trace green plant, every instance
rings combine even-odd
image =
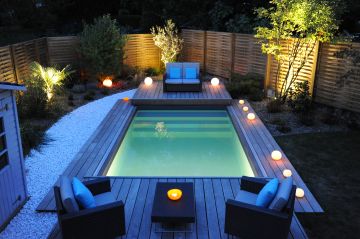
[[[47,95],[48,101],[50,101],[54,94],[56,89],[56,87],[60,87],[65,79],[68,78],[73,71],[70,71],[70,66],[68,65],[64,68],[62,70],[58,70],[54,67],[44,67],[37,62],[33,62],[30,66],[31,76],[31,78],[29,78],[28,85],[32,84],[36,84],[35,81],[42,81],[42,86],[44,89]]]
[[[157,26],[150,29],[155,45],[161,49],[161,60],[166,66],[166,63],[176,61],[177,57],[181,51],[183,46],[183,40],[178,32],[178,30],[172,20],[171,19],[166,21],[166,23],[163,27]]]
[[[95,19],[93,24],[85,24],[84,29],[80,35],[80,46],[79,51],[86,65],[86,69],[101,80],[106,76],[120,74],[120,66],[124,56],[124,48],[127,39],[125,35],[121,34],[120,29],[115,20],[111,19],[110,15],[105,15]]]
[[[260,8],[256,10],[258,16],[269,20],[271,26],[261,26],[256,28],[256,37],[259,38],[262,44],[262,51],[267,54],[273,55],[278,63],[275,82],[276,88],[276,96],[281,99],[283,104],[286,101],[289,91],[297,80],[298,77],[305,64],[309,61],[310,57],[314,50],[317,42],[328,42],[332,40],[338,28],[334,9],[327,1],[321,0],[270,0],[272,6],[268,9]],[[285,69],[285,76],[280,79],[280,70]],[[283,43],[284,39],[289,42],[286,47]]]
[[[216,31],[218,31],[222,30],[222,27],[225,20],[227,18],[232,14],[233,10],[233,8],[227,5],[222,1],[216,1],[213,8],[209,11],[210,20],[212,24],[212,29]]]
[[[236,14],[233,18],[226,22],[226,30],[229,32],[250,33],[253,33],[253,24],[248,16],[244,14]]]
[[[46,125],[35,125],[27,121],[21,122],[20,129],[20,130],[24,155],[28,155],[31,149],[36,148],[34,149],[39,149],[39,145],[41,145],[51,140],[46,136],[45,132],[48,126]]]
[[[278,113],[282,111],[282,103],[280,99],[271,99],[267,104],[267,111],[270,113]]]
[[[296,113],[307,114],[309,114],[312,109],[313,105],[313,101],[311,95],[309,91],[309,85],[308,81],[304,81],[300,82],[296,82],[294,88],[295,89],[290,89],[288,99],[288,104],[291,109]]]
[[[263,99],[263,88],[261,83],[262,81],[262,77],[256,74],[251,74],[241,75],[236,73],[232,73],[231,76],[231,81],[227,82],[226,85],[227,89],[232,97],[234,98],[238,98],[241,96],[246,96],[251,100],[255,101],[259,101]]]
[[[158,69],[151,67],[147,68],[144,70],[145,75],[148,76],[156,76],[160,74],[160,71]]]

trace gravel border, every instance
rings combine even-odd
[[[131,98],[137,89],[135,89],[108,96],[103,98],[89,103],[76,109],[63,117],[49,129],[47,130],[46,135],[51,141],[42,146],[40,151],[32,150],[29,155],[25,160],[27,185],[30,198],[21,210],[0,235],[0,239],[37,238],[46,238],[57,220],[56,213],[36,213],[36,208],[56,181],[59,175],[63,172],[87,139],[89,138],[110,110],[117,100],[127,97]]]

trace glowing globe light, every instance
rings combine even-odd
[[[295,197],[302,198],[303,198],[305,194],[304,190],[301,188],[297,188],[296,191],[295,195],[297,196]]]
[[[253,113],[249,113],[247,116],[248,119],[250,120],[254,120],[255,118],[255,114]]]
[[[292,171],[288,169],[284,169],[286,170],[283,170],[283,176],[287,178],[292,176]]]
[[[150,85],[154,82],[153,81],[151,77],[146,77],[144,80],[145,85],[149,86]]]
[[[242,105],[246,102],[243,100],[239,100],[239,104]]]
[[[111,79],[107,78],[103,80],[103,86],[107,87],[111,87],[112,85],[113,84]]]
[[[220,82],[218,78],[213,78],[211,79],[211,83],[214,87],[215,86],[219,85]]]
[[[282,157],[282,153],[280,151],[276,150],[272,151],[271,155],[272,159],[276,161],[281,159]]]
[[[243,109],[244,112],[247,112],[248,111],[248,107],[246,106],[244,106]]]
[[[123,101],[128,102],[129,101],[129,97],[125,97],[124,96]]]
[[[171,200],[179,200],[182,196],[182,191],[179,189],[170,189],[167,193],[168,198]]]

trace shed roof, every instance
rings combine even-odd
[[[23,85],[14,83],[4,82],[0,82],[0,90],[15,90],[26,91],[26,87]]]

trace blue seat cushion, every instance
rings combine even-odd
[[[72,181],[72,184],[74,195],[76,199],[80,206],[81,206],[84,208],[92,208],[96,206],[94,197],[90,191],[80,180],[75,177],[74,177]]]
[[[241,190],[240,190],[237,195],[235,199],[237,201],[248,204],[254,205],[256,204],[257,194],[252,193],[247,191]]]
[[[105,193],[99,194],[94,196],[95,200],[96,207],[97,206],[105,205],[107,204],[115,202],[116,200],[112,192],[107,192]]]
[[[198,79],[183,79],[183,84],[200,84],[200,80]]]
[[[169,80],[170,79],[180,79],[181,77],[181,68],[175,67],[174,67],[170,68]]]
[[[293,178],[291,177],[287,177],[289,178],[284,179],[281,183],[274,198],[269,207],[269,209],[275,210],[277,211],[281,211],[284,209],[288,202],[292,188],[293,184]]]
[[[196,73],[196,68],[192,67],[186,67],[185,70],[185,79],[195,79],[197,78]]]
[[[167,79],[164,81],[168,84],[182,84],[182,79]]]
[[[268,207],[274,198],[277,192],[279,181],[277,178],[275,178],[266,183],[266,184],[261,190],[258,195],[256,201],[256,206],[263,207]]]
[[[67,213],[72,213],[77,212],[79,211],[79,207],[74,195],[72,185],[70,178],[69,178],[65,176],[61,176],[60,181],[60,190],[61,200],[64,208]]]

